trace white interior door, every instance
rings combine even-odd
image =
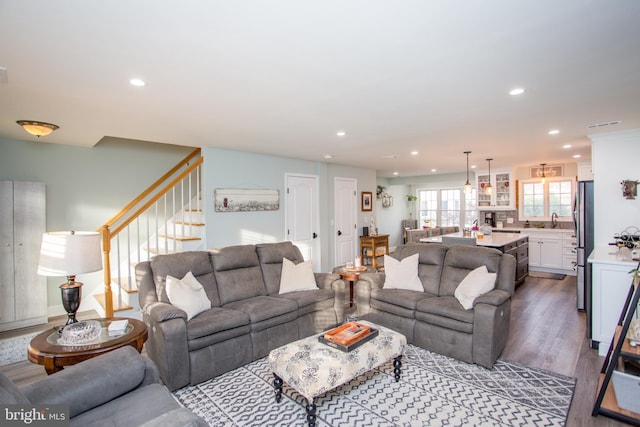
[[[319,233],[319,225],[318,176],[308,175],[299,175],[287,174],[285,178],[286,182],[286,232],[287,238],[300,248],[305,260],[312,260],[313,269],[316,273],[321,271],[321,251]]]
[[[335,220],[334,227],[336,239],[335,240],[335,261],[336,265],[343,265],[349,261],[353,261],[356,255],[357,223],[357,180],[348,178],[335,178],[334,185],[334,190]]]

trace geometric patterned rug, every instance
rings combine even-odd
[[[575,388],[576,379],[499,359],[491,370],[430,352],[409,344],[402,359],[402,372],[400,381],[396,384],[391,361],[316,399],[317,426],[509,426],[564,426]],[[276,403],[273,388],[273,376],[265,357],[208,381],[175,391],[174,395],[180,403],[202,417],[212,426],[306,426],[306,419],[303,397],[285,383],[281,403]]]

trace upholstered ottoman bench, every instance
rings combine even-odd
[[[396,381],[400,380],[401,364],[401,358],[407,341],[405,336],[387,328],[369,322],[358,321],[378,330],[377,336],[349,352],[345,352],[331,347],[319,341],[317,335],[296,341],[271,351],[268,358],[272,370],[274,374],[274,383],[276,402],[280,402],[282,394],[282,387],[284,382],[297,391],[306,399],[306,413],[309,426],[315,426],[316,418],[316,406],[315,402],[317,397],[348,382],[362,374],[384,364],[394,358],[394,372]]]

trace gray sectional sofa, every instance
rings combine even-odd
[[[491,368],[504,348],[508,336],[516,263],[514,257],[489,248],[454,245],[409,243],[398,247],[390,256],[400,260],[417,253],[419,257],[418,275],[424,290],[384,289],[385,273],[363,273],[355,288],[355,298],[359,316],[403,333],[409,342],[434,352]],[[466,311],[454,295],[456,288],[468,273],[483,264],[490,273],[497,273],[494,289],[476,299],[471,309]]]
[[[141,355],[132,346],[126,346],[66,368],[58,373],[51,375],[19,388],[0,372],[0,405],[23,405],[29,408],[33,406],[62,405],[69,407],[68,426],[152,426],[163,427],[180,426],[205,427],[207,423],[187,409],[182,407],[165,387],[159,383],[158,371],[152,361]],[[28,422],[17,422],[12,425],[28,425]],[[33,425],[44,425],[35,421]]]
[[[143,319],[149,330],[149,338],[145,345],[147,353],[159,368],[161,380],[172,390],[202,382],[267,355],[272,349],[335,326],[344,318],[344,283],[337,274],[314,273],[318,290],[306,290],[279,294],[283,257],[298,263],[304,260],[299,249],[290,242],[269,244],[232,246],[209,252],[204,251],[188,252],[157,256],[136,266],[136,276]],[[166,275],[181,278],[191,271],[203,286],[211,303],[211,308],[188,320],[185,312],[170,303],[166,293]]]

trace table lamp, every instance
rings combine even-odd
[[[43,234],[39,264],[37,274],[45,276],[66,276],[68,281],[60,286],[63,306],[69,318],[64,326],[77,322],[76,313],[80,304],[82,283],[75,281],[76,275],[93,272],[102,269],[101,233],[96,232],[66,231],[60,232],[48,232]]]

